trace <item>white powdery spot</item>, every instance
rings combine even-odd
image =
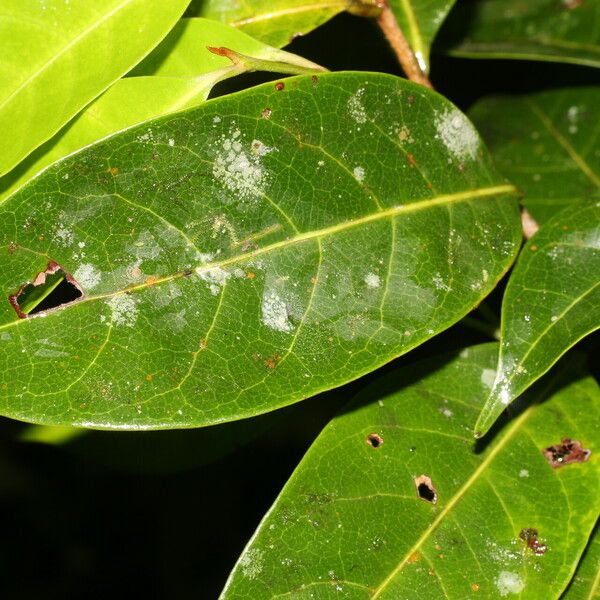
[[[240,198],[247,199],[259,197],[263,193],[267,180],[267,175],[261,163],[262,152],[245,152],[241,138],[241,133],[239,129],[230,130],[229,135],[220,136],[219,146],[213,167],[213,176],[229,190],[238,194]]]
[[[364,168],[360,166],[356,166],[353,171],[354,176],[358,182],[363,182],[363,181],[365,177],[365,170]]]
[[[364,281],[366,285],[370,288],[374,289],[379,288],[381,284],[381,280],[379,276],[379,275],[372,273],[373,272],[369,273],[364,277]]]
[[[277,331],[289,333],[293,330],[293,326],[289,320],[288,308],[284,301],[273,291],[264,293],[262,304],[262,322],[268,327]]]
[[[101,274],[92,264],[81,264],[73,274],[75,279],[84,290],[92,289],[100,283],[101,279]]]
[[[445,417],[450,418],[454,415],[453,411],[448,408],[440,408],[440,411]]]
[[[519,574],[507,571],[501,571],[495,583],[498,590],[501,596],[506,596],[509,594],[519,594],[524,589],[525,585]]]
[[[487,387],[491,389],[494,384],[496,376],[496,371],[492,369],[483,369],[481,376],[481,382]]]
[[[475,159],[480,146],[480,141],[477,132],[465,116],[459,111],[455,109],[453,110],[447,110],[442,113],[437,113],[435,119],[435,124],[438,138],[440,138],[446,147],[457,160]]]
[[[106,301],[106,304],[112,309],[112,322],[117,325],[121,325],[129,327],[133,327],[137,319],[138,310],[137,308],[135,299],[131,296],[126,294],[121,294],[113,297]]]
[[[175,143],[175,140],[173,138],[169,138],[168,140],[168,144],[170,147],[174,147]]]
[[[440,274],[436,272],[432,278],[432,282],[434,286],[437,290],[449,292],[451,291],[451,287],[444,282]]]
[[[74,236],[72,232],[60,224],[55,231],[55,235],[56,241],[59,245],[63,246],[67,246],[73,243]]]
[[[219,267],[213,267],[207,270],[205,270],[200,267],[195,269],[202,280],[208,283],[209,289],[213,295],[218,295],[225,284],[232,274]]]
[[[254,579],[263,571],[263,553],[260,549],[254,548],[248,550],[241,558],[239,563],[244,576],[250,579]]]
[[[361,125],[367,121],[367,114],[365,109],[362,103],[362,98],[366,89],[360,87],[355,94],[348,100],[347,105],[348,112],[352,119]]]
[[[529,477],[529,471],[526,469],[521,469],[519,473],[519,477],[521,478],[525,478]]]

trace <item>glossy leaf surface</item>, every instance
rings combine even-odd
[[[434,38],[456,0],[391,0],[390,5],[402,30],[415,54],[418,61],[424,72],[428,72],[430,67],[429,58],[430,48]]]
[[[421,86],[391,76],[347,73],[294,78],[210,101],[197,108],[126,131],[58,163],[0,205],[1,282],[7,297],[45,270],[49,261],[56,261],[83,288],[83,300],[19,320],[9,301],[0,306],[1,364],[1,413],[30,421],[100,427],[159,428],[204,425],[266,412],[361,376],[414,347],[456,321],[480,302],[507,270],[520,244],[520,225],[514,189],[498,177],[471,123],[448,101]],[[47,377],[47,372],[61,372],[61,378]]]
[[[523,249],[512,273],[503,298],[500,349],[498,371],[488,399],[474,430],[485,433],[506,406],[549,369],[561,355],[586,335],[600,327],[600,202],[590,202],[585,204],[574,205],[562,211],[544,225]]]
[[[193,2],[186,14],[218,20],[241,29],[246,33],[273,46],[281,47],[290,43],[295,36],[308,33],[331,18],[347,9],[352,4],[352,0],[255,0],[248,2],[241,0],[233,0],[226,2],[219,0],[202,0]]]
[[[208,51],[207,46],[224,47],[263,62],[263,69],[276,62],[280,70],[306,70],[316,65],[284,51],[272,48],[227,25],[203,19],[186,19],[179,22],[156,50],[134,70],[135,77],[121,78],[51,139],[35,151],[15,169],[0,179],[0,201],[20,187],[49,164],[90,144],[141,122],[202,103],[207,97],[215,83],[253,68],[253,64],[234,64],[227,58]]]
[[[459,4],[450,16],[442,33],[441,46],[458,56],[478,58],[504,58],[565,62],[599,67],[600,63],[600,3],[594,0],[490,0],[468,0]]]
[[[563,596],[561,596],[561,600],[596,600],[600,595],[600,539],[598,533],[598,526],[592,535],[584,554],[578,566],[574,576]]]
[[[483,99],[470,110],[469,114],[485,141],[502,173],[515,184],[523,195],[522,202],[539,224],[548,220],[558,211],[575,202],[600,196],[600,131],[596,125],[600,120],[600,88],[580,88],[555,90],[518,97],[498,97]]]
[[[551,468],[541,450],[570,435],[596,452],[600,439],[598,412],[600,393],[594,380],[566,372],[553,393],[538,390],[536,397],[544,403],[525,408],[501,428],[490,444],[475,451],[467,424],[479,412],[487,381],[495,366],[497,346],[493,344],[464,350],[459,358],[436,359],[390,374],[366,388],[351,406],[325,428],[295,471],[240,558],[221,597],[225,599],[318,598],[383,599],[452,598],[521,598],[545,600],[558,596],[569,581],[600,509],[598,490],[600,472],[597,460]],[[435,488],[435,504],[423,499],[427,491],[414,484],[424,476],[430,479],[426,485]],[[524,529],[537,530],[537,545],[530,531],[527,542],[520,538]]]
[[[187,0],[162,1],[158,0],[89,0],[69,3],[62,0],[3,0],[0,17],[0,128],[6,142],[0,148],[0,175],[4,174],[55,133],[78,112],[150,52],[168,32],[187,7]]]

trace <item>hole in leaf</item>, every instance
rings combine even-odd
[[[383,438],[376,433],[372,433],[368,435],[365,442],[375,449],[380,447],[383,443],[384,442]]]
[[[437,503],[437,490],[433,487],[431,478],[426,475],[422,475],[415,478],[415,484],[417,491],[418,497],[424,500],[433,504]]]
[[[563,438],[560,443],[543,449],[542,453],[550,465],[554,468],[558,468],[569,464],[586,462],[589,458],[591,454],[591,450],[583,448],[581,442],[567,438]]]
[[[31,283],[25,284],[14,294],[8,297],[19,318],[24,318],[70,304],[83,297],[83,291],[71,275],[67,273],[56,262],[50,261],[45,271],[38,273]]]

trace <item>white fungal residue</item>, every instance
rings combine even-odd
[[[231,129],[228,135],[222,135],[219,141],[217,153],[213,167],[213,175],[220,183],[243,199],[258,198],[263,192],[267,181],[267,175],[261,163],[262,156],[273,149],[262,146],[263,150],[253,151],[252,145],[248,153],[244,148],[240,129]]]
[[[367,114],[363,104],[362,103],[362,98],[366,89],[360,87],[355,94],[348,100],[347,105],[348,112],[352,119],[361,125],[367,121]]]
[[[168,140],[168,144],[171,148],[172,147],[175,145],[175,140],[173,138],[169,138]]]
[[[379,288],[381,284],[381,280],[379,276],[379,275],[376,274],[371,272],[364,277],[364,281],[366,285],[370,288],[374,289]]]
[[[207,270],[200,267],[196,269],[196,270],[201,279],[206,282],[212,295],[218,295],[225,284],[232,274],[219,267],[213,267]]]
[[[289,319],[288,307],[284,301],[273,291],[269,291],[264,293],[262,304],[262,322],[268,327],[277,331],[289,333],[293,330],[293,326]]]
[[[92,264],[81,264],[73,274],[75,279],[85,292],[86,291],[92,289],[100,283],[101,279],[101,274]]]
[[[54,233],[55,235],[55,240],[59,245],[63,246],[67,246],[73,243],[74,237],[72,231],[59,224]]]
[[[243,575],[250,579],[254,579],[263,571],[263,552],[259,549],[255,548],[251,548],[242,556],[239,562]]]
[[[358,182],[363,182],[363,181],[365,177],[365,170],[364,168],[360,166],[356,166],[353,171],[354,176]]]
[[[112,310],[112,322],[118,325],[133,327],[137,319],[138,310],[133,296],[126,294],[119,294],[107,300],[106,303]]]
[[[504,597],[510,594],[519,594],[524,589],[525,585],[520,575],[519,574],[507,571],[501,571],[495,582],[498,590],[501,596]]]
[[[521,469],[519,472],[519,477],[521,478],[525,478],[529,477],[529,471],[526,469]]]
[[[492,369],[487,369],[483,369],[481,376],[481,382],[487,387],[491,389],[494,384],[496,376],[496,371]]]
[[[435,120],[435,124],[437,135],[452,154],[457,160],[475,159],[480,146],[480,141],[477,132],[465,116],[456,109],[451,110],[447,110],[442,113],[436,113]]]

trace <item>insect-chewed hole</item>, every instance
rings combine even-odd
[[[436,503],[438,498],[436,490],[432,484],[432,481],[430,477],[426,475],[421,475],[415,478],[415,484],[417,492],[418,497],[421,499],[434,504]]]
[[[366,441],[367,444],[374,448],[378,448],[382,445],[384,441],[382,437],[376,433],[372,433],[367,436]]]
[[[9,297],[9,301],[21,319],[69,304],[83,297],[83,292],[75,280],[56,263],[51,260],[45,271],[38,273],[32,282],[24,285],[14,294]]]

